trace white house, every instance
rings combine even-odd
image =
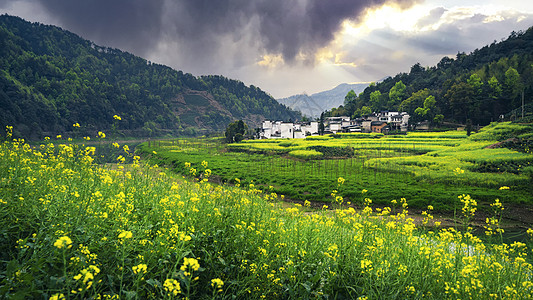
[[[377,117],[377,121],[385,122],[389,124],[392,130],[393,129],[398,129],[402,131],[407,131],[408,127],[408,122],[410,117],[408,113],[404,112],[396,112],[382,111],[379,113],[374,115]]]
[[[348,128],[350,126],[355,124],[350,118],[350,117],[345,116],[342,116],[338,117],[330,117],[326,118],[325,123],[326,131],[329,131],[333,133],[336,133],[345,131],[344,128]]]
[[[326,118],[324,124],[326,133],[352,132],[384,132],[384,130],[396,130],[407,131],[410,116],[405,112],[395,112],[383,111],[379,113],[374,113],[364,119],[362,118],[351,120],[348,116],[332,117]],[[260,129],[257,137],[261,139],[265,138],[269,139],[274,138],[304,138],[310,135],[318,135],[319,122],[295,123],[286,123],[279,121],[264,121]]]
[[[261,129],[259,133],[258,138],[262,139],[265,138],[269,139],[274,138],[304,138],[310,135],[318,135],[318,122],[300,123],[286,123],[279,121],[274,122],[272,121],[263,121]]]
[[[294,129],[295,131],[294,124],[292,123],[281,123],[281,127],[280,125],[281,131],[281,138],[294,138]]]

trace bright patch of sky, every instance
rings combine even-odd
[[[453,57],[459,52],[469,52],[505,38],[513,31],[525,30],[533,24],[533,1],[516,1],[510,0],[503,4],[497,1],[444,1],[427,1],[403,10],[395,5],[385,5],[376,9],[368,10],[362,22],[344,21],[342,29],[328,46],[321,49],[316,54],[318,66],[329,65],[331,68],[321,68],[336,78],[341,74],[352,79],[351,82],[365,82],[379,80],[388,75],[393,76],[400,72],[409,72],[410,66],[418,62],[425,66],[434,66],[444,55]]]

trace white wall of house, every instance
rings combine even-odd
[[[410,115],[406,113],[402,115],[402,123],[401,125],[402,131],[407,131],[409,122]]]
[[[294,124],[292,123],[282,123],[280,124],[281,138],[294,138]]]
[[[312,122],[308,123],[294,125],[296,130],[301,130],[302,134],[303,134],[303,138],[305,138],[305,136],[310,135],[318,134],[318,122]],[[296,135],[295,133],[295,137],[296,139]]]
[[[263,121],[262,125],[262,129],[272,129],[273,122],[271,121]]]
[[[336,133],[342,131],[342,123],[338,122],[340,123],[330,123],[329,126],[329,131],[334,132],[332,133]]]
[[[302,139],[306,137],[305,132],[304,132],[300,130],[296,130],[298,131],[294,131],[294,138],[298,139]]]
[[[372,120],[364,120],[362,123],[363,132],[370,132],[372,131],[371,126]]]

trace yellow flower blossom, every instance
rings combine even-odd
[[[194,258],[189,258],[185,257],[184,260],[184,262],[180,269],[180,270],[185,271],[189,269],[187,268],[191,268],[193,271],[197,271],[200,267],[198,260]]]
[[[54,246],[60,249],[64,247],[69,248],[71,248],[72,240],[67,236],[63,236],[59,238],[54,242]]]
[[[224,283],[220,278],[216,278],[211,280],[211,286],[215,288],[216,289],[221,289],[224,284]]]
[[[66,299],[64,295],[64,294],[61,293],[57,293],[53,295],[48,299],[51,300],[61,300]]]
[[[128,239],[133,237],[133,235],[131,231],[123,231],[119,234],[118,238],[121,239]]]
[[[147,265],[145,264],[138,264],[140,265],[133,266],[132,269],[134,273],[134,274],[145,273],[147,272]]]
[[[174,279],[166,279],[163,285],[163,286],[165,290],[170,295],[176,296],[181,293],[181,288],[179,282]]]

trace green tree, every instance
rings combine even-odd
[[[416,92],[412,93],[412,95],[401,103],[400,106],[400,111],[404,111],[408,113],[412,116],[416,113],[415,112],[416,108],[423,106],[424,100],[428,97],[430,96],[430,91],[426,88],[427,89],[420,90]]]
[[[472,123],[471,119],[467,119],[466,122],[465,130],[467,131],[467,136],[470,136],[473,129]]]
[[[436,126],[440,126],[444,119],[444,115],[440,114],[439,114],[435,115],[435,116],[433,120],[434,125]]]
[[[323,111],[320,116],[319,123],[318,131],[319,135],[323,135],[325,130],[324,122],[325,118],[325,114]]]
[[[428,120],[432,123],[433,123],[433,119],[435,114],[436,104],[436,100],[434,96],[431,95],[426,98],[424,102],[423,107],[419,107],[415,110],[415,114],[419,115],[419,116]]]
[[[502,93],[502,87],[498,80],[495,76],[492,76],[490,80],[489,79],[488,84],[490,88],[489,96],[493,99],[496,99],[500,97]]]
[[[356,110],[352,116],[352,118],[356,118],[368,115],[370,115],[372,112],[371,108],[368,106],[364,106]]]
[[[357,98],[357,96],[354,90],[350,90],[345,97],[344,102],[344,104],[345,106],[349,104],[354,102]]]
[[[229,124],[228,125],[225,132],[226,142],[228,143],[239,142],[243,140],[246,133],[248,129],[248,127],[242,120],[238,120]]]
[[[455,82],[444,96],[448,100],[452,110],[453,118],[456,120],[461,122],[470,119],[471,113],[470,107],[471,108],[474,97],[474,91],[472,87],[468,84],[464,82]]]
[[[482,82],[480,77],[475,73],[471,75],[467,81],[467,82],[472,88],[475,94],[480,94],[482,91],[483,82]]]
[[[373,92],[370,95],[370,103],[369,103],[373,111],[379,111],[383,109],[382,93],[378,90]]]
[[[520,76],[517,70],[511,67],[509,67],[505,74],[505,78],[504,93],[512,108],[517,108],[520,104],[519,96],[522,90],[522,84],[521,86]]]
[[[406,97],[406,85],[400,80],[391,88],[389,92],[389,96],[388,109],[393,110],[397,108],[402,102]]]

